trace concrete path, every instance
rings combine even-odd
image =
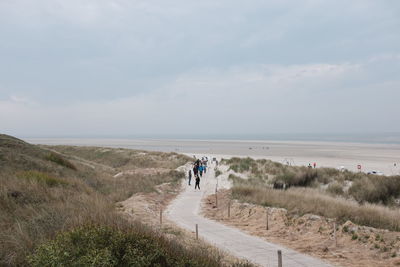
[[[191,231],[195,231],[195,225],[198,224],[199,233],[199,237],[221,249],[226,251],[240,258],[246,259],[256,264],[263,266],[274,267],[278,266],[277,250],[282,250],[283,267],[324,267],[333,266],[322,261],[286,248],[244,233],[239,230],[205,218],[199,214],[201,206],[201,202],[202,198],[215,192],[217,182],[214,171],[210,168],[206,175],[203,175],[200,186],[202,191],[194,190],[194,178],[190,187],[185,183],[185,190],[171,203],[166,212],[167,217],[181,227]]]

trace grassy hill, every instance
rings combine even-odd
[[[173,153],[163,153],[91,147],[40,146],[32,145],[10,136],[0,134],[0,265],[64,266],[85,266],[89,265],[120,266],[219,266],[219,259],[200,251],[192,251],[185,248],[175,240],[168,239],[139,223],[131,224],[115,211],[115,203],[128,197],[137,192],[148,192],[153,190],[156,185],[164,183],[177,183],[184,175],[174,169],[190,161],[187,157]],[[150,168],[164,171],[147,173],[138,171],[124,174],[126,170],[138,170]]]

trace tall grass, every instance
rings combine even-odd
[[[229,165],[231,169],[237,172],[246,172],[251,178],[265,180],[265,178],[272,174],[274,178],[268,182],[273,183],[280,183],[284,184],[288,187],[318,187],[325,184],[329,193],[355,200],[361,203],[367,202],[372,203],[388,205],[394,205],[394,199],[400,197],[400,176],[382,176],[370,175],[363,173],[356,173],[348,171],[341,171],[330,168],[320,168],[314,169],[303,166],[289,166],[263,159],[261,160],[256,160],[249,158],[232,158],[223,162]],[[344,190],[345,181],[353,182],[348,191]]]
[[[44,266],[216,266],[220,266],[220,260],[215,255],[209,254],[207,250],[199,251],[191,251],[186,249],[175,240],[168,240],[163,236],[140,224],[136,224],[133,226],[122,225],[117,225],[113,227],[98,225],[87,225],[76,228],[70,231],[58,234],[54,240],[42,244],[29,259],[30,265],[39,267]]]
[[[71,237],[76,233],[84,233],[87,225],[95,225],[101,229],[109,229],[109,235],[122,233],[127,235],[121,244],[126,245],[132,236],[147,236],[142,240],[148,240],[151,247],[145,255],[163,255],[168,260],[176,258],[206,265],[217,266],[219,256],[215,254],[208,257],[202,252],[198,252],[203,261],[195,257],[194,253],[162,238],[138,225],[133,226],[115,211],[115,202],[130,197],[132,193],[153,191],[158,184],[177,182],[183,175],[173,169],[187,162],[189,158],[172,153],[150,153],[113,149],[107,149],[107,156],[95,156],[98,163],[108,168],[97,165],[93,169],[89,163],[79,161],[79,147],[59,149],[56,157],[49,157],[49,151],[8,136],[0,135],[0,265],[23,266],[28,264],[27,257],[36,251],[30,263],[37,266],[47,263],[41,260],[52,260],[45,256],[47,252],[55,257],[59,255],[56,250],[74,252],[81,240],[85,245],[88,240],[83,237],[78,243],[64,243],[65,247],[54,238],[59,234]],[[126,175],[116,178],[112,177],[120,171],[113,166],[123,169],[150,167],[155,168],[166,168],[171,170],[158,175],[142,175],[138,174]],[[92,234],[89,228],[87,232],[93,243],[100,242],[104,236]],[[100,148],[82,148],[83,154],[90,158],[91,151],[101,151]],[[52,262],[51,266],[58,266],[64,263]],[[98,253],[103,259],[108,260],[102,256],[107,254]],[[102,244],[93,244],[95,249]],[[74,152],[64,154],[62,150]],[[115,248],[122,248],[117,243]],[[96,256],[89,253],[87,257]],[[136,155],[133,161],[131,155]],[[139,160],[143,155],[145,160]],[[84,249],[84,244],[79,247]],[[130,257],[135,255],[124,255]]]
[[[330,218],[335,218],[342,222],[349,220],[361,225],[368,226],[396,231],[400,231],[400,211],[396,209],[392,209],[378,205],[368,204],[360,205],[359,203],[341,198],[329,196],[314,189],[306,188],[292,188],[285,191],[256,186],[242,184],[234,186],[232,190],[232,196],[242,201],[261,205],[279,207],[287,209],[291,212],[303,214],[308,213],[316,214]]]
[[[58,178],[42,172],[36,171],[22,171],[16,173],[16,177],[17,177],[21,179],[25,179],[33,182],[37,182],[45,184],[50,187],[54,186],[63,185],[68,185],[69,183],[63,179]]]

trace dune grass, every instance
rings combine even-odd
[[[218,258],[204,250],[202,251],[193,251],[187,250],[176,241],[166,239],[163,235],[159,234],[140,224],[121,227],[121,225],[112,227],[99,225],[87,225],[76,228],[70,231],[58,234],[56,238],[39,246],[35,254],[28,257],[29,265],[38,267],[45,266],[221,266]]]
[[[229,164],[230,168],[238,172],[245,172],[250,178],[246,180],[232,174],[228,178],[233,181],[232,196],[241,201],[261,205],[285,208],[290,212],[301,214],[310,213],[336,219],[341,222],[349,220],[361,225],[396,231],[400,231],[400,209],[392,204],[394,197],[399,197],[400,191],[400,176],[383,177],[361,173],[343,172],[329,168],[312,169],[305,167],[298,167],[288,166],[267,160],[256,160],[249,158],[233,158],[223,162]],[[282,181],[291,187],[287,190],[277,190],[272,188],[272,182]],[[343,188],[344,182],[349,180],[352,184],[346,193]],[[273,178],[268,178],[270,174]]]
[[[42,183],[47,185],[48,186],[52,187],[53,186],[64,185],[68,185],[69,183],[63,179],[57,178],[45,173],[37,171],[22,171],[16,173],[16,177],[20,178],[21,179],[25,179],[29,181]]]
[[[50,152],[46,157],[47,160],[51,161],[60,165],[71,169],[76,170],[76,167],[69,161],[64,158],[60,155],[53,152]]]
[[[184,175],[174,169],[187,162],[190,158],[172,153],[163,153],[96,148],[38,147],[6,135],[0,135],[0,220],[0,265],[11,266],[47,266],[94,265],[121,266],[125,265],[146,266],[220,266],[220,256],[218,251],[211,252],[200,249],[193,251],[179,245],[179,241],[168,239],[140,224],[133,225],[115,211],[115,203],[129,197],[134,193],[154,191],[156,186],[163,183],[177,183]],[[162,168],[169,170],[161,173],[146,174],[138,172],[131,175],[128,174],[115,178],[115,174],[123,169]],[[79,160],[80,149],[86,161]],[[88,161],[94,157],[95,162]]]
[[[228,164],[233,171],[241,173],[247,173],[250,178],[254,180],[258,179],[266,181],[270,184],[277,183],[287,184],[287,187],[308,187],[317,188],[324,185],[328,193],[350,199],[354,199],[360,203],[366,202],[391,206],[395,206],[395,199],[400,197],[400,176],[384,176],[370,175],[363,173],[356,173],[348,171],[342,171],[330,168],[310,168],[303,166],[290,166],[264,159],[259,160],[255,160],[251,158],[232,158],[227,160],[223,160],[223,163]],[[346,188],[346,182],[351,184],[350,188]],[[270,175],[273,179],[267,179]]]
[[[390,230],[395,231],[400,231],[400,211],[397,209],[393,209],[379,205],[369,204],[361,205],[354,201],[328,195],[311,188],[291,188],[286,191],[251,185],[235,185],[232,190],[232,197],[244,202],[252,203],[265,206],[279,207],[287,209],[290,213],[296,213],[302,215],[308,213],[315,214],[336,219],[340,222],[344,222],[348,220],[361,225]]]

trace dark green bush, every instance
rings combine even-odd
[[[372,176],[365,176],[362,178],[355,181],[349,190],[349,194],[355,198],[360,203],[364,202],[377,203],[390,204],[392,199],[400,196],[400,176],[379,177],[381,176],[370,175]]]
[[[200,252],[191,252],[186,250],[176,243],[172,241],[168,241],[161,236],[143,229],[128,230],[122,231],[109,227],[92,225],[77,228],[71,231],[59,234],[55,239],[40,246],[28,259],[31,266],[118,266],[219,266],[219,262],[207,256]]]
[[[300,169],[300,170],[296,172],[293,170],[286,169],[280,174],[276,176],[275,181],[281,181],[288,185],[289,186],[308,186],[310,185],[316,180],[317,176],[317,171],[313,169],[303,168]]]

